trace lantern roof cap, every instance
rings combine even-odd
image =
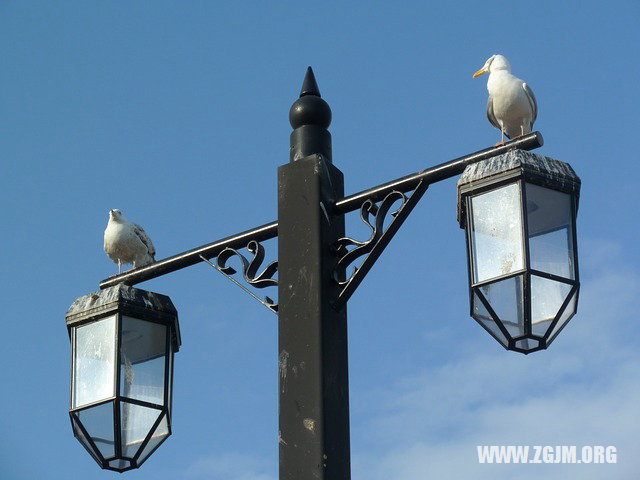
[[[569,164],[555,159],[520,149],[514,149],[503,154],[468,165],[457,182],[458,190],[458,220],[463,229],[465,222],[464,216],[465,206],[462,196],[467,195],[478,189],[500,183],[506,182],[510,179],[514,180],[521,178],[528,182],[574,195],[576,199],[576,205],[579,196],[581,181]]]
[[[579,189],[580,179],[569,164],[555,159],[520,149],[514,149],[503,154],[474,163],[466,167],[458,182],[459,189],[467,184],[483,181],[512,170],[521,169],[526,176],[534,176],[545,177],[550,181],[555,181],[558,189]]]
[[[121,283],[77,298],[69,308],[66,314],[66,321],[69,331],[74,326],[118,312],[145,320],[160,321],[170,324],[173,328],[173,334],[175,351],[177,351],[181,343],[177,312],[171,300],[168,296],[136,288]]]

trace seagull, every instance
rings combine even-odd
[[[487,110],[487,117],[491,124],[502,132],[500,145],[504,143],[504,137],[514,138],[531,132],[536,119],[538,110],[535,95],[527,83],[511,74],[511,66],[504,56],[496,54],[492,56],[485,62],[484,66],[473,75],[474,79],[485,73],[489,73],[487,88],[489,95]]]
[[[113,209],[109,211],[109,221],[104,233],[104,249],[111,260],[118,264],[120,275],[122,264],[133,264],[133,268],[144,266],[154,262],[155,249],[151,240],[142,227],[127,220],[119,209]]]

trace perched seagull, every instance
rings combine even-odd
[[[111,260],[118,264],[120,274],[122,264],[133,264],[133,268],[144,266],[154,262],[155,249],[151,240],[142,227],[127,220],[119,209],[113,209],[109,211],[109,221],[104,233],[104,249]]]
[[[472,76],[476,78],[485,73],[489,73],[487,88],[489,95],[487,110],[487,116],[491,124],[502,132],[501,143],[504,143],[504,137],[512,138],[530,133],[537,116],[538,110],[535,95],[527,83],[511,74],[511,66],[505,57],[501,55],[493,55],[485,62],[484,66]]]

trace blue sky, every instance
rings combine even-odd
[[[578,226],[582,288],[578,314],[547,351],[526,356],[506,351],[469,317],[464,233],[457,227],[455,178],[432,186],[348,304],[353,479],[485,479],[636,478],[640,463],[637,453],[640,393],[637,310],[640,281],[638,274],[638,91],[639,2],[427,2],[93,2],[0,1],[0,191],[4,222],[1,253],[4,319],[0,435],[0,476],[4,479],[113,478],[117,473],[101,471],[72,435],[69,419],[69,344],[63,316],[74,299],[97,289],[99,281],[118,270],[101,249],[108,209],[118,208],[150,233],[162,258],[276,219],[277,201],[276,167],[288,161],[289,136],[288,109],[298,95],[306,67],[312,64],[323,96],[332,108],[333,161],[345,174],[345,191],[351,193],[494,144],[500,135],[485,119],[486,77],[470,78],[492,53],[503,53],[536,93],[540,111],[536,125],[546,142],[537,152],[570,163],[583,181]],[[179,312],[183,342],[175,364],[173,436],[137,471],[124,474],[135,479],[273,480],[277,478],[277,318],[203,263],[139,286],[171,297]],[[478,465],[476,444],[561,445],[615,445],[619,451],[617,465]],[[353,213],[350,233],[360,231]]]

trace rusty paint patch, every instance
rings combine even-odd
[[[303,421],[303,426],[308,430],[315,434],[315,420],[309,418],[305,418]]]
[[[289,354],[285,349],[280,353],[279,360],[279,371],[281,391],[284,393],[286,391],[287,379],[287,373]]]

